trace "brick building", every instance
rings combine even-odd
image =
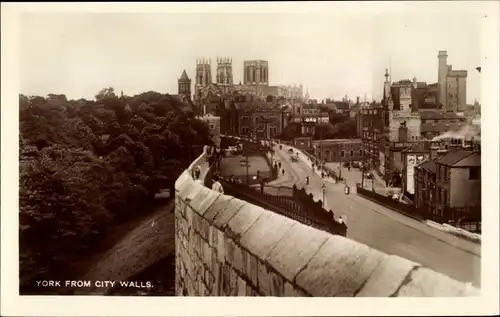
[[[436,206],[436,187],[437,189],[436,176],[437,166],[434,160],[429,160],[420,164],[415,167],[415,174],[414,176],[415,188],[414,205],[419,209],[423,210],[429,214],[435,214],[437,209]]]
[[[444,133],[447,131],[455,131],[459,130],[464,127],[467,123],[467,118],[456,114],[452,112],[447,112],[443,110],[419,110],[421,123],[420,130],[420,137],[424,139],[431,140],[431,139]]]
[[[481,211],[481,157],[480,152],[472,151],[457,150],[448,153],[434,160],[425,162],[416,167],[415,172],[415,203],[416,207],[428,212],[441,221],[452,223],[458,226],[465,227],[463,222],[474,221],[476,226],[480,225]],[[477,230],[477,228],[472,228],[472,230]]]
[[[316,157],[327,162],[352,162],[354,161],[361,162],[363,158],[363,141],[360,139],[326,139],[328,140],[313,141],[314,153]]]
[[[371,108],[364,108],[359,110],[357,122],[358,130],[358,135],[361,139],[363,143],[364,159],[364,164],[370,168],[379,169],[381,164],[380,157],[381,143],[384,130],[384,112],[382,106],[375,106]],[[381,161],[383,165],[385,162]]]
[[[446,222],[465,229],[475,231],[480,231],[481,211],[481,153],[476,151],[454,150],[434,160],[427,161],[415,167],[415,197],[414,202],[416,207],[432,215],[437,221]]]
[[[238,134],[242,136],[249,136],[253,135],[259,138],[263,138],[267,139],[274,138],[282,133],[282,126],[285,128],[286,124],[283,119],[285,115],[284,109],[276,108],[260,108],[254,109],[248,108],[246,109],[242,109],[238,111]]]
[[[444,110],[452,112],[463,111],[465,107],[466,103],[467,72],[466,70],[453,70],[451,65],[447,64],[447,51],[439,51],[438,56],[439,63],[438,66],[438,93],[439,103],[443,106]]]

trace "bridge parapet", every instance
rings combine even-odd
[[[175,185],[176,294],[182,296],[281,296],[366,297],[441,296],[479,296],[479,290],[400,257],[388,255],[343,237],[327,233],[228,195],[223,195],[203,186],[202,182],[193,178],[195,166],[200,166],[202,174],[209,170],[203,153],[178,179]]]

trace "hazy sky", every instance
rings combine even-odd
[[[392,67],[392,81],[415,78],[430,83],[437,82],[438,50],[448,50],[448,62],[455,68],[469,71],[467,82],[467,101],[480,100],[480,77],[475,68],[481,64],[481,21],[484,14],[480,2],[461,2],[414,2],[405,4],[333,3],[317,3],[308,11],[300,10],[300,4],[276,4],[264,12],[266,5],[254,6],[233,3],[231,7],[212,3],[210,7],[197,4],[198,12],[190,12],[192,7],[177,4],[175,13],[172,5],[164,4],[166,9],[155,13],[141,12],[24,12],[20,17],[20,92],[26,94],[64,93],[70,98],[93,98],[99,89],[110,86],[129,95],[151,90],[166,93],[177,93],[177,79],[185,68],[190,77],[194,78],[196,58],[210,58],[215,82],[216,56],[232,56],[235,84],[242,80],[243,60],[260,59],[269,61],[270,85],[301,83],[308,89],[310,96],[320,99],[327,97],[340,98],[347,94],[353,101],[356,97],[381,99],[385,68]]]

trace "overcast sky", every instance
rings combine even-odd
[[[243,60],[260,59],[269,61],[270,85],[302,83],[308,90],[311,97],[321,99],[327,97],[340,98],[346,94],[353,100],[357,97],[381,99],[385,68],[391,68],[393,81],[416,78],[429,83],[437,82],[438,50],[448,50],[448,62],[455,69],[468,70],[467,102],[480,100],[480,77],[475,68],[481,64],[481,22],[484,12],[480,2],[434,2],[391,3],[317,3],[304,12],[304,4],[250,5],[242,3],[229,6],[222,3],[205,5],[198,3],[196,7],[179,4],[163,4],[165,9],[150,13],[145,10],[123,10],[128,4],[120,4],[121,12],[79,12],[74,6],[72,13],[50,12],[37,12],[23,13],[20,17],[20,93],[44,95],[51,93],[65,94],[70,98],[93,98],[99,89],[110,86],[129,95],[151,90],[173,94],[177,93],[177,79],[185,68],[190,78],[194,78],[196,58],[211,58],[214,78],[217,56],[232,56],[235,84],[242,80]]]

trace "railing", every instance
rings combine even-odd
[[[334,218],[333,212],[323,209],[321,201],[314,201],[313,195],[306,192],[305,189],[298,189],[295,185],[291,190],[291,196],[279,196],[270,194],[265,192],[261,192],[261,188],[256,188],[241,184],[232,183],[227,180],[221,180],[225,193],[259,206],[318,229],[337,235],[346,236],[347,230],[347,226],[343,223],[338,223]]]
[[[398,201],[391,198],[363,188],[357,183],[357,194],[403,214],[419,220],[431,220],[438,223],[443,223],[472,232],[477,233],[481,233],[481,207],[477,206],[461,208],[457,208],[445,207],[442,214],[433,211],[429,208],[429,204],[425,204],[420,208],[415,207],[413,204],[406,204]]]
[[[373,191],[365,189],[358,183],[356,186],[357,188],[357,194],[385,206],[386,207],[392,209],[401,213],[419,220],[423,220],[425,218],[422,214],[422,210],[417,209],[412,205],[405,204],[393,199],[387,196],[381,195]]]

